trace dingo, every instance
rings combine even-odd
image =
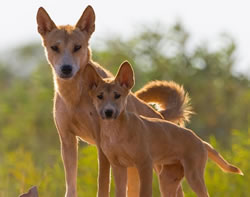
[[[65,197],[77,197],[77,140],[78,138],[88,143],[96,145],[98,150],[99,167],[98,186],[98,196],[108,197],[109,193],[109,173],[110,165],[107,159],[99,147],[99,121],[98,116],[86,89],[83,88],[86,83],[86,79],[82,77],[82,73],[88,62],[94,66],[101,77],[108,77],[112,76],[109,72],[100,66],[91,59],[91,53],[88,44],[90,38],[95,29],[95,14],[92,7],[88,6],[84,11],[78,22],[73,26],[68,25],[64,26],[56,26],[47,13],[43,8],[39,8],[37,15],[38,32],[40,33],[47,57],[52,69],[55,89],[54,106],[54,119],[60,139],[62,156],[65,170],[66,190]],[[164,118],[174,122],[181,123],[189,118],[190,113],[189,100],[182,87],[172,82],[152,82],[136,94],[141,100],[131,93],[128,97],[128,109],[134,112],[149,117]],[[160,190],[170,188],[174,185],[183,172],[181,165],[165,165],[161,171],[164,172],[164,176],[158,176],[162,185]],[[128,168],[128,197],[138,197],[139,185],[138,174],[135,168]],[[155,102],[160,104],[163,109],[160,113],[156,111],[145,102]],[[179,190],[179,196],[182,196],[182,190],[180,185]]]
[[[121,66],[115,78],[102,79],[91,65],[87,66],[83,74],[85,79],[88,79],[88,84],[89,94],[92,99],[100,120],[100,146],[111,164],[114,175],[116,187],[116,197],[126,197],[127,167],[135,166],[138,170],[141,184],[140,193],[140,197],[152,197],[152,170],[153,164],[163,165],[166,164],[173,164],[177,163],[182,165],[184,170],[184,174],[189,184],[198,197],[208,197],[208,195],[203,176],[206,163],[208,157],[218,164],[224,171],[243,175],[240,169],[228,163],[223,158],[210,144],[202,140],[192,131],[165,120],[150,118],[136,114],[127,110],[127,99],[131,89],[134,84],[134,76],[132,68],[128,62],[124,62]],[[176,191],[165,196],[176,196]]]

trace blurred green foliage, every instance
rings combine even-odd
[[[102,47],[96,47],[93,51],[93,59],[114,73],[116,72],[121,62],[127,59],[132,63],[136,74],[136,85],[135,90],[141,87],[150,80],[172,80],[183,85],[192,99],[192,105],[196,113],[187,126],[192,129],[200,136],[213,144],[227,160],[240,167],[244,173],[244,177],[237,175],[224,174],[214,163],[208,162],[205,175],[208,188],[211,196],[239,196],[243,197],[248,195],[250,178],[250,153],[250,81],[247,75],[237,74],[233,71],[237,65],[235,53],[236,45],[230,37],[225,35],[220,38],[221,47],[215,50],[210,50],[209,44],[203,43],[194,47],[190,47],[190,36],[179,23],[170,28],[162,29],[144,27],[131,38],[124,40],[120,38],[107,38],[102,41]],[[51,71],[46,61],[43,50],[39,43],[36,43],[7,51],[0,58],[0,163],[0,197],[14,197],[25,191],[32,185],[37,185],[41,197],[63,196],[65,189],[63,165],[60,156],[60,146],[58,136],[53,121],[52,113],[53,95],[53,85]],[[78,196],[95,196],[97,188],[97,155],[95,147],[87,146],[80,142],[79,155]],[[195,196],[184,181],[184,190],[187,197]],[[160,196],[156,177],[154,177],[154,196]],[[112,197],[114,189],[112,184]]]

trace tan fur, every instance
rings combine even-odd
[[[126,102],[130,91],[134,84],[134,77],[132,69],[128,62],[124,62],[121,66],[117,75],[114,79],[101,79],[96,72],[90,65],[86,67],[85,74],[89,76],[89,84],[96,84],[93,86],[89,86],[89,93],[93,101],[95,107],[99,115],[101,130],[100,145],[104,153],[107,157],[112,167],[115,179],[116,189],[116,197],[126,197],[126,183],[127,179],[126,168],[135,166],[138,170],[141,184],[140,191],[140,197],[152,197],[152,170],[153,164],[166,165],[180,164],[183,168],[183,174],[180,174],[179,181],[185,176],[189,184],[198,197],[209,197],[204,180],[204,172],[207,159],[207,155],[210,158],[225,171],[243,175],[240,169],[230,164],[209,144],[200,139],[193,131],[179,126],[168,121],[154,118],[149,118],[144,116],[138,115],[133,112],[127,110]],[[165,196],[176,196],[178,187],[173,190],[161,194]],[[94,81],[91,76],[95,76]]]
[[[99,144],[100,136],[100,131],[98,115],[86,90],[86,79],[82,77],[83,71],[88,63],[92,65],[102,78],[113,76],[109,72],[100,66],[91,59],[91,52],[88,46],[89,40],[95,28],[95,14],[92,7],[88,6],[84,11],[78,22],[73,26],[68,25],[64,26],[56,26],[47,13],[43,8],[39,8],[37,15],[38,32],[40,33],[48,61],[52,69],[55,89],[54,106],[54,119],[60,139],[61,145],[61,152],[65,170],[66,190],[66,197],[77,197],[77,141],[80,139],[90,144],[96,145],[98,150],[99,167],[98,186],[98,196],[107,197],[109,194],[109,183],[110,171],[109,173],[110,164],[100,148]],[[150,117],[163,118],[161,114],[156,111],[142,100],[138,99],[131,93],[128,99],[128,109],[138,114]],[[139,190],[139,183],[137,171],[133,168],[128,168],[128,197],[137,197]],[[176,178],[174,174],[179,174],[180,169],[177,165],[176,168],[171,168],[174,173],[168,173],[168,176],[164,177],[165,184],[161,181],[162,185],[172,184]],[[159,169],[164,172],[168,170],[168,166],[155,166]],[[181,187],[179,184],[180,196],[182,196]],[[66,70],[62,68],[66,66]]]
[[[203,142],[206,147],[206,148],[208,152],[208,157],[214,161],[222,170],[226,172],[235,173],[243,175],[243,174],[240,170],[240,169],[230,164],[215,150],[209,143],[205,142]]]
[[[165,119],[178,124],[183,125],[184,125],[185,121],[189,122],[190,115],[193,113],[190,104],[190,99],[188,95],[184,90],[182,86],[179,85],[172,81],[169,82],[165,81],[152,81],[147,84],[140,90],[138,90],[135,94],[137,97],[143,100],[148,103],[155,103],[159,104],[161,109],[160,112],[164,117]]]

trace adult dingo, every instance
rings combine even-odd
[[[95,29],[95,14],[92,7],[88,6],[84,11],[78,22],[74,25],[56,26],[47,13],[42,7],[38,9],[37,16],[38,32],[40,33],[48,61],[52,69],[55,89],[54,106],[54,119],[60,139],[61,145],[61,152],[65,170],[66,188],[66,197],[77,197],[77,141],[80,139],[90,144],[96,145],[98,149],[99,169],[98,184],[98,196],[108,197],[109,193],[110,164],[105,156],[99,146],[99,135],[100,129],[98,115],[86,90],[83,88],[86,81],[82,76],[82,72],[88,63],[94,66],[100,76],[104,78],[112,76],[109,72],[92,60],[91,53],[88,43],[91,36]],[[188,119],[190,114],[190,107],[188,103],[189,99],[182,87],[172,82],[158,82],[150,82],[146,87],[134,94],[130,94],[128,100],[128,109],[136,113],[149,117],[164,118],[177,123],[181,123]],[[161,190],[174,186],[180,175],[183,171],[181,166],[177,165],[165,165],[161,171],[163,176],[159,176],[160,182],[165,186]],[[128,171],[128,197],[137,197],[139,192],[139,183],[138,174],[135,168],[130,168]],[[156,111],[145,102],[155,102],[160,104],[163,109],[159,112]],[[179,196],[183,196],[181,186],[179,188]]]

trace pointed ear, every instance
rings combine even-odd
[[[95,13],[92,7],[89,5],[84,11],[82,15],[78,21],[76,25],[76,27],[77,27],[82,31],[86,31],[89,35],[90,37],[93,32],[94,32],[95,28]]]
[[[131,89],[134,85],[134,72],[132,68],[132,67],[128,61],[126,61],[122,63],[120,67],[117,75],[116,76],[115,80],[122,86],[128,88],[126,89]]]
[[[40,7],[38,10],[37,14],[37,18],[38,32],[43,36],[47,33],[51,31],[55,28],[57,28],[55,24],[51,19],[47,12],[46,11],[43,7]]]
[[[98,86],[98,85],[102,80],[102,79],[98,73],[97,73],[95,69],[91,64],[87,64],[83,72],[83,78],[86,83],[85,83],[87,86],[88,90],[94,89],[93,88]]]

